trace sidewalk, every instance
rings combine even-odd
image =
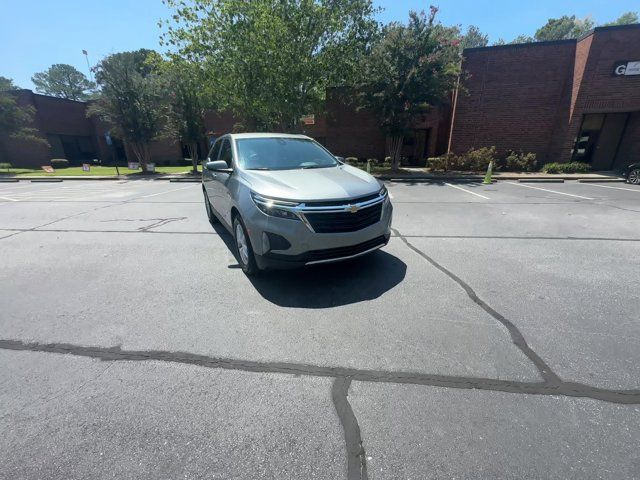
[[[37,182],[56,182],[66,180],[87,180],[91,181],[114,180],[137,180],[183,182],[201,182],[201,175],[183,174],[152,174],[154,175],[118,176],[52,176],[0,175],[0,182],[30,181]],[[494,181],[506,180],[513,181],[558,181],[567,180],[590,181],[616,182],[625,181],[617,172],[602,172],[578,174],[547,174],[539,172],[527,172],[523,173],[507,172],[496,172],[491,176]],[[432,173],[424,168],[405,168],[393,173],[374,173],[373,175],[381,180],[446,181],[480,181],[484,180],[484,174],[464,172],[438,172]]]
[[[607,182],[612,181],[624,181],[624,178],[615,172],[605,172],[582,173],[570,174],[548,174],[540,172],[494,172],[491,178],[495,181],[505,180],[540,181],[582,180],[589,181],[603,181]],[[382,180],[420,180],[443,181],[447,180],[468,181],[482,181],[485,175],[480,173],[458,172],[454,171],[448,172],[430,172],[425,168],[408,168],[404,167],[396,173],[379,173],[373,175]]]

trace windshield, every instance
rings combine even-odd
[[[241,167],[251,170],[281,170],[311,168],[324,168],[338,165],[337,160],[319,145],[312,140],[296,138],[273,138],[254,138],[237,140],[238,159]]]

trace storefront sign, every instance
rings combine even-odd
[[[640,75],[640,61],[623,61],[614,63],[613,76],[621,76]]]

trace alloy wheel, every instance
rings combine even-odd
[[[240,259],[245,266],[249,263],[249,254],[247,240],[244,231],[241,224],[237,222],[235,231],[236,241],[237,248],[240,256]]]

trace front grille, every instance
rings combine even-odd
[[[335,206],[340,206],[351,203],[351,204],[364,202],[369,201],[375,199],[379,197],[379,193],[375,193],[360,197],[347,199],[331,201],[321,201],[305,202],[305,207]]]
[[[342,247],[320,250],[309,251],[305,256],[305,261],[310,262],[333,259],[352,256],[361,253],[378,246],[386,244],[387,240],[384,236],[380,236],[371,240],[352,246]]]
[[[382,210],[382,202],[370,207],[363,208],[354,213],[349,212],[317,213],[306,213],[304,214],[310,224],[316,233],[335,233],[352,232],[357,231],[372,225],[380,221]]]

